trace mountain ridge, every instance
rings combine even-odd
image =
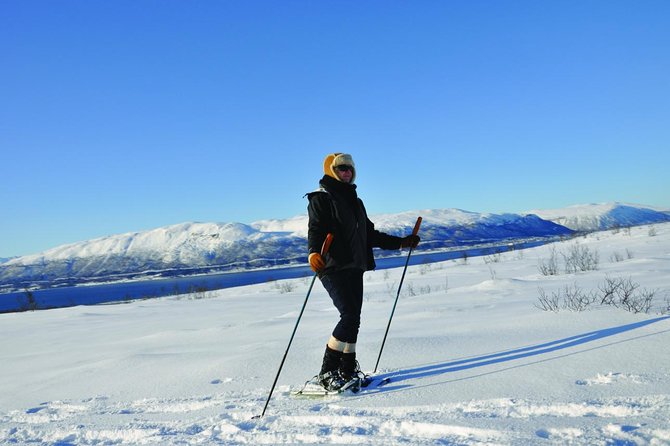
[[[605,230],[638,225],[670,221],[670,210],[649,206],[629,203],[613,202],[575,205],[564,208],[528,211],[544,219],[551,221],[576,231],[587,232]]]
[[[8,259],[0,265],[0,289],[75,284],[91,281],[116,280],[144,275],[163,275],[207,273],[306,263],[307,214],[287,219],[262,220],[247,224],[234,222],[224,223],[186,222],[148,230],[107,236],[59,246],[36,254]],[[531,238],[568,236],[576,230],[559,223],[571,224],[566,215],[575,217],[577,222],[597,222],[599,227],[634,223],[643,224],[670,220],[670,215],[639,205],[625,205],[612,203],[600,205],[582,205],[554,211],[540,211],[524,215],[509,213],[500,214],[471,212],[459,209],[428,209],[389,214],[371,215],[377,230],[400,236],[405,235],[410,231],[419,215],[423,217],[421,250],[442,249]]]

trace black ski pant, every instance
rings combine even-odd
[[[341,271],[329,272],[321,277],[321,282],[329,294],[335,306],[338,310],[340,314],[340,319],[332,334],[337,339],[342,342],[351,343],[356,343],[360,324],[360,320],[363,298],[363,271],[359,269],[346,269]]]

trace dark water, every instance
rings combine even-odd
[[[33,290],[30,297],[27,292],[16,292],[0,294],[0,312],[12,312],[33,309],[44,309],[125,301],[134,299],[158,297],[185,293],[220,289],[285,279],[305,277],[313,274],[307,265],[283,268],[224,273],[176,278],[151,279],[129,282]],[[462,258],[466,253],[468,257],[473,257],[508,251],[512,249],[523,249],[545,244],[552,240],[546,239],[508,245],[502,245],[442,252],[425,253],[417,252],[412,254],[409,264],[414,265]],[[376,258],[377,270],[404,266],[407,255],[398,257]]]

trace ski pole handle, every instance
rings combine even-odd
[[[328,233],[325,240],[324,240],[321,251],[321,256],[325,256],[328,251],[333,240],[333,235],[332,233]]]
[[[422,222],[422,218],[420,215],[417,219],[417,220],[413,229],[412,235],[417,235],[421,224]]]

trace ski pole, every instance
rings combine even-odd
[[[381,357],[387,337],[389,330],[394,314],[398,300],[405,275],[413,248],[411,245],[405,264],[403,271],[395,300],[389,320],[386,329],[377,360],[373,373],[376,373]],[[420,226],[422,221],[422,217],[418,217],[413,230],[412,235],[417,235]]]
[[[262,413],[253,417],[254,418],[260,418],[264,416],[269,403],[278,380],[285,361],[289,352],[290,348],[298,327],[300,321],[307,304],[308,299],[310,295],[316,279],[319,273],[315,273],[313,277],[303,304],[285,352],[281,362],[264,407]],[[333,234],[328,233],[321,248],[321,255],[324,256],[328,251],[333,238]]]

